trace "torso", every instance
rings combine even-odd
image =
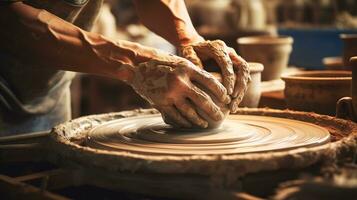
[[[75,73],[53,70],[36,66],[30,65],[0,49],[0,136],[5,135],[44,130],[49,129],[53,126],[70,118],[70,102],[69,85]],[[61,18],[76,25],[85,30],[90,30],[102,4],[102,0],[29,0],[23,2],[38,9],[44,9]]]

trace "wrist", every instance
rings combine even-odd
[[[125,82],[130,83],[134,76],[134,68],[140,63],[145,62],[151,59],[153,52],[151,48],[145,47],[139,44],[127,41],[121,40],[115,42],[108,39],[104,37],[100,36],[99,39],[97,38],[96,42],[91,42],[91,49],[95,55],[87,61],[92,60],[92,62],[89,62],[87,66],[91,68],[94,73],[99,74],[113,78],[121,80]]]
[[[178,44],[177,48],[181,48],[192,44],[205,41],[205,39],[197,33],[194,33],[196,34],[190,36],[186,36],[180,39],[179,46]]]
[[[121,64],[116,70],[115,76],[122,81],[130,85],[131,85],[135,76],[135,66],[127,64]]]

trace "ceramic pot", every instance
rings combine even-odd
[[[233,22],[235,26],[238,30],[262,30],[267,27],[266,26],[266,13],[262,0],[233,0],[232,3],[234,12],[232,14]]]
[[[327,71],[328,70],[338,70],[351,71],[351,67],[349,66],[345,66],[342,57],[324,57],[322,61]]]
[[[343,61],[345,66],[350,66],[350,62],[349,61],[351,57],[356,56],[357,56],[357,34],[341,34],[340,37],[342,39],[343,43]]]
[[[258,107],[261,95],[261,74],[264,69],[264,66],[260,63],[256,63],[250,62],[249,65],[250,71],[251,81],[248,86],[248,88],[242,101],[240,104],[240,107],[247,107],[254,108]]]
[[[352,67],[352,83],[351,90],[352,98],[350,97],[344,97],[340,99],[337,103],[336,116],[340,118],[348,119],[352,120],[356,122],[357,120],[357,56],[350,58],[350,64]]]
[[[350,96],[351,86],[351,82],[352,76],[350,71],[312,71],[310,72],[300,72],[284,76],[282,78],[285,82],[285,88],[284,92],[287,105],[288,108],[294,110],[306,111],[310,111],[322,114],[335,115],[336,111],[336,104],[339,99],[346,96]]]
[[[264,70],[262,73],[262,81],[267,81],[272,80],[279,79],[282,73],[287,67],[288,62],[289,58],[292,48],[293,38],[286,36],[253,36],[249,37],[242,37],[237,40],[240,55],[249,62],[256,62],[264,64]]]
[[[200,24],[205,26],[218,28],[222,28],[224,29],[229,28],[229,24],[227,20],[227,17],[229,9],[231,2],[231,0],[207,0],[203,3],[202,1],[197,1],[193,3],[192,4],[194,12],[196,12],[197,17]]]

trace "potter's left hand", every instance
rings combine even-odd
[[[250,77],[248,63],[241,57],[237,54],[233,48],[227,47],[225,43],[221,40],[217,40],[211,41],[202,39],[201,41],[187,44],[181,47],[180,50],[181,56],[189,60],[199,67],[204,68],[202,62],[210,58],[215,60],[219,66],[222,74],[222,78],[223,84],[226,88],[229,94],[232,98],[230,105],[230,109],[233,113],[237,111],[239,103],[241,102],[244,95],[247,89],[247,85],[250,80]]]

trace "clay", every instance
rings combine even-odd
[[[278,151],[236,154],[229,154],[213,155],[209,154],[201,155],[173,155],[151,154],[151,155],[127,151],[112,151],[97,149],[85,146],[84,141],[88,139],[88,135],[94,128],[106,123],[126,117],[132,117],[141,115],[158,114],[158,111],[151,109],[147,110],[140,110],[89,116],[76,119],[57,126],[52,130],[51,137],[49,141],[46,145],[55,152],[48,158],[53,162],[64,165],[77,165],[82,166],[83,170],[87,168],[93,169],[109,176],[119,172],[121,175],[130,176],[150,174],[156,178],[170,174],[170,177],[175,176],[182,177],[186,174],[193,176],[203,176],[208,177],[209,185],[214,185],[214,187],[220,187],[232,185],[241,177],[247,174],[265,171],[271,171],[283,169],[299,169],[314,165],[316,167],[321,165],[332,164],[339,161],[344,158],[353,156],[356,152],[357,147],[356,143],[357,139],[357,125],[352,122],[327,116],[310,113],[283,110],[261,109],[240,109],[238,114],[247,115],[253,115],[277,117],[296,120],[311,123],[324,128],[328,130],[330,134],[330,142],[321,145],[290,149]]]
[[[280,150],[321,145],[329,141],[330,133],[325,129],[315,125],[294,120],[279,118],[250,115],[230,115],[219,128],[208,130],[176,129],[165,124],[159,115],[144,115],[142,116],[125,118],[111,121],[95,128],[88,133],[88,139],[85,145],[93,148],[112,151],[127,152],[133,152],[141,154],[178,155],[237,154]]]
[[[285,87],[284,91],[286,103],[288,108],[294,110],[307,111],[311,111],[322,114],[335,115],[336,113],[336,104],[339,99],[346,96],[350,96],[351,86],[351,79],[352,79],[350,71],[313,71],[311,72],[299,72],[283,76],[282,78],[285,82]]]
[[[287,67],[288,62],[289,58],[292,48],[293,38],[286,36],[252,36],[248,37],[242,37],[237,40],[238,45],[240,54],[244,58],[249,62],[256,62],[264,64],[264,70],[262,73],[262,81],[267,81],[272,80],[279,79],[282,73]]]

